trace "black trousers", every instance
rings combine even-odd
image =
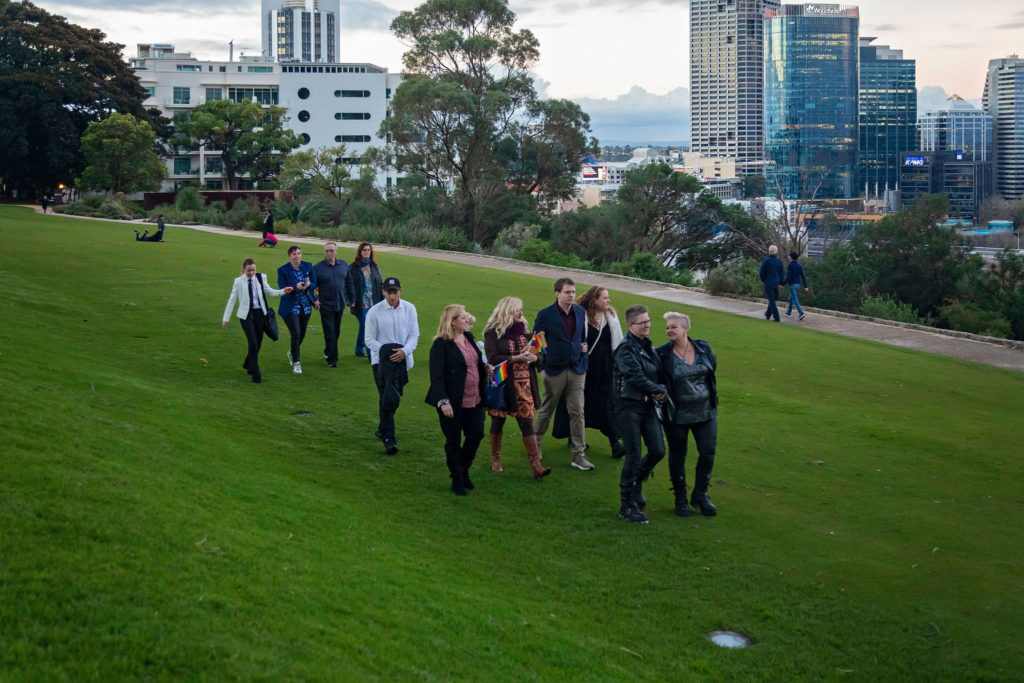
[[[623,487],[632,485],[651,472],[656,464],[664,458],[665,450],[661,424],[654,409],[654,404],[650,402],[619,401],[617,417],[618,431],[621,436],[624,448],[624,460],[620,483]],[[642,446],[646,446],[648,453],[646,457],[642,457]]]
[[[343,313],[343,310],[333,311],[329,311],[321,307],[320,314],[325,345],[324,352],[326,359],[329,364],[336,364],[338,361],[338,347],[340,332],[340,326]]]
[[[264,333],[265,319],[263,311],[259,309],[252,309],[246,319],[239,319],[242,328],[247,340],[248,350],[243,366],[250,375],[260,375],[258,359]]]
[[[765,285],[764,288],[765,296],[768,301],[765,317],[774,319],[776,322],[780,321],[780,313],[777,306],[778,287]]]
[[[284,321],[289,331],[291,339],[291,346],[292,362],[300,362],[300,348],[305,336],[308,322],[310,315],[307,313],[291,313],[284,317]]]
[[[717,417],[704,422],[688,424],[666,424],[665,431],[668,443],[668,455],[670,476],[673,482],[680,481],[685,478],[685,464],[687,452],[688,435],[692,432],[698,453],[698,459],[696,467],[696,482],[702,481],[704,477],[710,477],[713,466],[717,441]]]
[[[453,405],[453,418],[446,418],[439,407],[437,408],[441,429],[445,437],[445,452],[447,465],[452,476],[466,474],[475,458],[480,443],[484,436],[484,406],[480,404],[472,408],[465,408]]]

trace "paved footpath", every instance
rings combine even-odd
[[[967,360],[1017,371],[1024,372],[1024,342],[990,342],[980,337],[861,319],[841,313],[806,307],[807,315],[804,321],[783,317],[782,324],[795,325],[846,336],[868,339],[879,342]],[[578,279],[590,285],[597,284],[614,290],[762,320],[766,304],[761,300],[744,300],[710,295],[699,290],[666,285],[662,283],[587,271],[571,271],[579,274]],[[491,256],[395,246],[373,245],[376,251],[468,264],[479,267],[539,276],[553,280],[566,274],[566,269]],[[213,226],[172,226],[167,228],[187,228],[213,233],[256,239],[259,233],[231,230]],[[325,239],[281,236],[280,241],[323,245]],[[339,247],[355,249],[358,244],[340,242]],[[151,226],[150,222],[130,221]],[[776,324],[765,321],[766,325]]]

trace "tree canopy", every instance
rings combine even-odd
[[[31,194],[46,191],[60,183],[71,184],[85,166],[79,140],[89,124],[116,112],[141,115],[144,92],[130,68],[121,56],[122,45],[106,41],[102,31],[77,26],[28,2],[0,3],[0,173],[7,187]]]
[[[87,165],[81,177],[81,184],[88,189],[128,193],[143,190],[156,191],[166,174],[166,167],[154,150],[155,132],[145,120],[138,120],[130,114],[119,114],[115,112],[105,119],[90,124],[83,135],[81,143]]]
[[[392,101],[392,116],[382,123],[379,134],[392,142],[397,170],[425,179],[429,184],[451,189],[457,221],[474,241],[488,244],[499,230],[513,222],[522,210],[532,211],[532,192],[551,199],[570,196],[573,184],[572,178],[586,154],[596,150],[596,141],[587,138],[590,118],[574,103],[563,100],[540,100],[528,69],[539,59],[539,42],[529,30],[513,31],[515,16],[505,0],[428,0],[414,10],[403,12],[392,22],[391,29],[409,48],[403,57],[405,76]],[[524,196],[524,202],[508,195]]]
[[[179,143],[192,147],[204,146],[207,151],[220,154],[229,189],[237,189],[238,178],[245,175],[252,181],[265,181],[278,177],[288,152],[300,145],[298,137],[283,125],[285,121],[285,108],[275,105],[265,108],[259,103],[247,100],[235,103],[229,100],[217,100],[204,103],[187,112],[180,112],[173,117]]]

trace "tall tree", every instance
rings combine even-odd
[[[0,174],[7,186],[30,194],[45,191],[60,183],[70,184],[85,167],[79,141],[89,123],[100,120],[113,112],[141,114],[144,93],[135,76],[121,56],[122,45],[106,41],[103,32],[74,25],[27,2],[0,3]]]
[[[550,197],[565,197],[572,189],[566,176],[575,172],[586,153],[596,150],[596,141],[587,139],[590,118],[571,102],[539,100],[529,70],[539,57],[539,42],[529,30],[513,31],[515,16],[505,0],[428,0],[414,10],[403,12],[391,23],[392,32],[409,47],[403,58],[406,74],[392,101],[393,116],[382,123],[379,134],[392,140],[397,170],[423,177],[433,185],[452,188],[456,212],[465,231],[475,242],[488,243],[503,225],[492,217],[520,209],[524,203],[506,196],[512,193],[528,198],[537,190]]]
[[[264,181],[278,177],[286,155],[300,144],[298,137],[283,125],[285,121],[285,108],[275,105],[265,108],[259,103],[247,100],[235,103],[229,100],[216,100],[199,105],[189,112],[180,112],[173,117],[179,143],[193,147],[204,146],[207,151],[219,153],[229,189],[236,189],[239,177],[244,176],[253,181]]]
[[[159,189],[161,180],[166,176],[166,168],[154,150],[155,132],[145,120],[138,120],[130,114],[119,114],[115,112],[105,119],[90,124],[83,135],[81,143],[87,165],[81,176],[81,184],[88,189],[128,192]]]
[[[340,145],[333,147],[323,147],[295,152],[286,157],[278,179],[282,187],[319,194],[329,195],[341,199],[351,179],[349,165],[345,160],[346,146]]]

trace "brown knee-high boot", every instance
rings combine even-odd
[[[496,434],[491,433],[489,436],[490,440],[491,456],[491,469],[495,472],[503,472],[502,463],[502,433]]]
[[[538,443],[536,435],[530,435],[528,436],[523,436],[523,441],[531,466],[535,479],[539,480],[551,473],[551,469],[544,467],[541,461],[540,449]]]

